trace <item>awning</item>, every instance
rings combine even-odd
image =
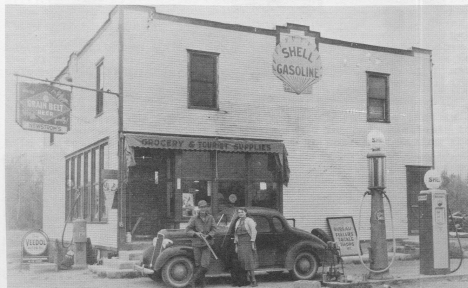
[[[288,166],[286,146],[281,142],[256,140],[224,139],[197,137],[165,136],[159,135],[137,134],[131,134],[127,133],[125,137],[127,160],[127,166],[135,165],[133,154],[131,147],[136,147],[160,149],[194,150],[209,151],[231,152],[248,153],[272,153],[277,154],[283,177],[283,183],[287,186],[290,171]]]

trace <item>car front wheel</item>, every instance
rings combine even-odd
[[[166,284],[170,286],[179,288],[180,287],[184,287],[188,284],[190,280],[193,275],[194,267],[193,262],[188,258],[184,256],[176,256],[178,257],[171,258],[163,267],[161,275],[163,280]]]
[[[318,268],[318,261],[315,255],[309,252],[299,252],[295,258],[293,267],[290,271],[291,276],[296,280],[310,280],[316,275]]]

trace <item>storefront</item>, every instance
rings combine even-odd
[[[131,227],[135,238],[152,238],[160,229],[183,227],[192,215],[198,201],[203,200],[208,202],[214,215],[219,216],[227,209],[234,207],[257,206],[282,210],[282,186],[288,183],[289,171],[285,146],[281,141],[263,140],[229,139],[140,134],[126,134],[128,175],[127,196],[127,227]]]

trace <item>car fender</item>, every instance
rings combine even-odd
[[[170,247],[162,251],[157,258],[154,264],[154,268],[152,268],[156,271],[159,271],[164,265],[168,260],[176,256],[185,256],[191,259],[193,259],[193,248],[189,246],[176,246],[174,247]]]
[[[325,247],[324,248],[323,244],[311,242],[312,241],[301,241],[296,244],[290,248],[289,249],[286,255],[285,262],[285,268],[289,270],[293,269],[294,261],[297,254],[298,253],[302,251],[309,251],[313,253],[317,256],[319,263],[320,261],[320,252],[318,251],[324,251]]]

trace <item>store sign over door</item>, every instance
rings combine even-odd
[[[297,36],[290,36],[278,44],[273,55],[273,72],[278,78],[284,82],[284,89],[286,92],[290,92],[298,94],[310,94],[312,85],[320,80],[322,76],[322,68],[321,59],[316,44],[304,38]]]

